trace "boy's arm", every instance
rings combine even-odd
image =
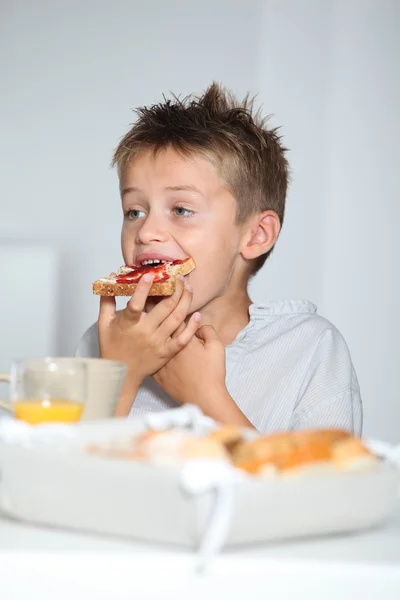
[[[140,387],[141,383],[135,376],[133,376],[128,372],[127,376],[124,382],[123,388],[120,394],[116,408],[115,413],[115,417],[121,417],[128,416],[133,404],[135,400]]]
[[[291,429],[295,430],[302,429],[336,428],[345,429],[358,436],[361,436],[363,415],[362,414],[362,404],[359,390],[352,389],[348,389],[335,397],[326,399],[322,401],[312,409],[308,411],[296,411],[291,422]]]
[[[87,331],[81,339],[75,351],[75,356],[79,358],[100,358],[100,353],[98,335],[98,325],[96,321]],[[119,399],[116,411],[116,416],[124,416],[128,415],[137,395],[140,386],[140,382],[128,377],[126,377]]]
[[[225,361],[225,348],[213,327],[209,326],[202,326],[196,333],[187,346],[166,363],[163,368],[153,375],[153,379],[177,402],[181,404],[187,403],[197,405],[205,415],[221,423],[247,427],[254,427],[234,401],[227,390],[225,383],[226,370]]]
[[[299,400],[292,416],[289,429],[342,428],[359,436],[362,432],[362,401],[358,381],[348,348],[343,338],[337,329],[333,327],[325,332],[317,345],[311,360],[299,394]]]
[[[75,351],[74,356],[80,358],[99,358],[100,354],[98,338],[98,326],[96,321],[94,324],[87,329],[78,344]]]

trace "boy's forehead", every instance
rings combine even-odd
[[[185,156],[172,149],[163,149],[157,152],[150,150],[141,153],[131,158],[121,170],[120,175],[120,184],[121,190],[128,187],[143,188],[154,186],[165,188],[181,187],[195,188],[205,194],[212,189],[223,187],[222,182],[216,168],[211,161],[201,155],[194,152]]]

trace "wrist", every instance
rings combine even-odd
[[[131,373],[128,371],[122,388],[116,408],[115,412],[115,416],[119,417],[128,416],[133,404],[136,397],[138,391],[142,383],[143,378],[138,377],[137,373]]]
[[[203,411],[206,416],[210,417],[216,421],[226,425],[230,425],[242,427],[247,427],[254,428],[253,424],[251,423],[237,405],[225,387],[220,389],[214,388],[212,392],[208,393],[205,397],[207,398],[207,403],[196,403]]]

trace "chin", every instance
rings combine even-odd
[[[212,297],[210,298],[194,299],[190,307],[190,314],[192,314],[195,312],[199,312],[212,302],[215,298],[216,297]]]

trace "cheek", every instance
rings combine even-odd
[[[123,255],[125,260],[131,260],[133,255],[132,251],[134,247],[134,242],[135,238],[131,231],[130,231],[125,227],[123,227],[121,233],[121,246]]]
[[[225,293],[229,281],[229,277],[226,277],[226,273],[222,273],[217,269],[211,271],[209,269],[206,276],[202,276],[200,272],[198,272],[196,278],[194,275],[190,282],[193,288],[193,298],[191,308],[191,313],[199,310],[216,298],[220,297]]]
[[[193,287],[194,293],[193,302],[194,310],[196,310],[208,302],[224,293],[229,283],[237,253],[230,240],[226,240],[227,244],[224,248],[204,248],[203,252],[199,254],[196,263],[196,269],[188,276],[188,280]]]

